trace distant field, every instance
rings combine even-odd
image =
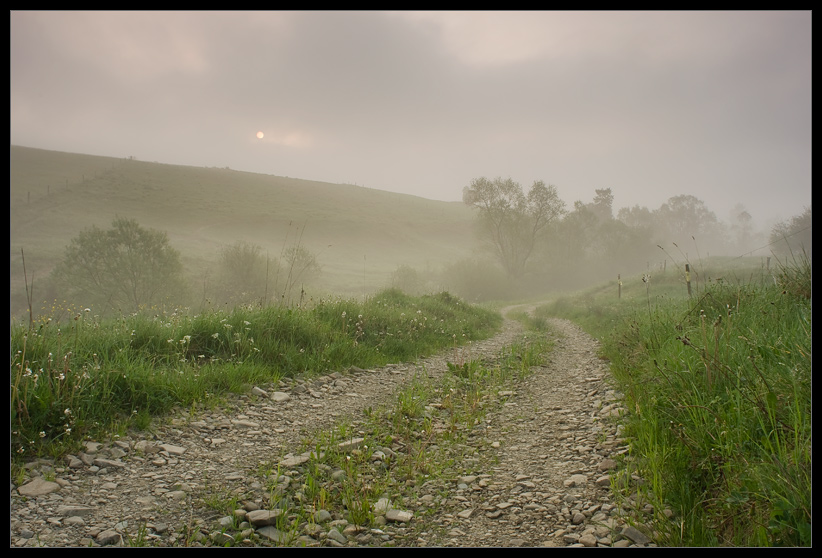
[[[215,168],[188,167],[124,159],[73,154],[13,146],[10,150],[10,280],[12,315],[25,299],[21,248],[24,252],[29,279],[34,276],[35,299],[38,280],[44,278],[58,261],[69,241],[85,228],[95,225],[107,229],[116,216],[137,220],[142,226],[167,232],[171,245],[181,252],[188,273],[197,285],[214,265],[221,246],[241,241],[257,244],[273,258],[297,241],[316,254],[323,269],[322,284],[325,290],[351,296],[387,287],[392,272],[400,265],[408,265],[422,272],[471,255],[476,248],[471,226],[475,215],[462,203],[437,201],[346,184],[334,184]]]

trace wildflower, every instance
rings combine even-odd
[[[71,410],[68,408],[67,407],[64,411],[64,414],[67,416],[71,416]]]
[[[219,337],[219,333],[214,333],[213,335],[212,333],[212,338],[217,339]]]
[[[46,433],[43,431],[40,432],[40,437],[43,438],[47,437],[46,436]]]

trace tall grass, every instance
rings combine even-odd
[[[782,266],[770,281],[736,282],[718,280],[702,287],[698,296],[655,298],[652,282],[643,302],[641,297],[599,306],[601,325],[588,327],[598,330],[615,379],[627,402],[626,430],[631,442],[631,465],[648,481],[646,494],[660,511],[667,506],[676,512],[673,522],[660,515],[653,526],[673,545],[714,546],[810,546],[812,542],[812,435],[810,262],[804,261]],[[573,306],[569,299],[551,309]]]
[[[390,289],[363,301],[337,299],[321,301],[312,308],[239,307],[227,312],[217,311],[194,315],[176,311],[168,314],[124,316],[114,321],[101,321],[87,312],[79,312],[69,323],[46,320],[38,324],[11,324],[11,409],[12,449],[21,457],[60,452],[90,433],[147,425],[151,418],[175,408],[206,405],[226,392],[239,391],[249,384],[273,382],[284,376],[310,375],[352,366],[367,367],[409,359],[491,335],[498,328],[502,318],[491,311],[469,305],[446,293],[415,298]]]

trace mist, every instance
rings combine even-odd
[[[524,185],[539,179],[555,185],[566,204],[589,200],[595,188],[612,188],[615,208],[656,207],[683,193],[701,199],[724,221],[739,203],[762,228],[789,218],[811,204],[811,11],[653,12],[377,12],[93,12],[12,11],[10,15],[10,139],[12,145],[181,165],[224,168],[331,183],[346,183],[442,201],[460,202],[463,188],[476,176],[510,177]]]

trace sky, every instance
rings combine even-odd
[[[811,205],[811,11],[443,12],[388,11],[288,12],[10,11],[10,144],[29,147],[183,165],[217,167],[335,183],[347,183],[445,201],[461,201],[463,189],[478,177],[514,179],[527,191],[536,180],[553,185],[570,209],[575,201],[592,202],[596,189],[611,188],[615,209],[639,205],[654,210],[675,195],[693,195],[727,223],[738,203],[759,223],[789,219]]]

